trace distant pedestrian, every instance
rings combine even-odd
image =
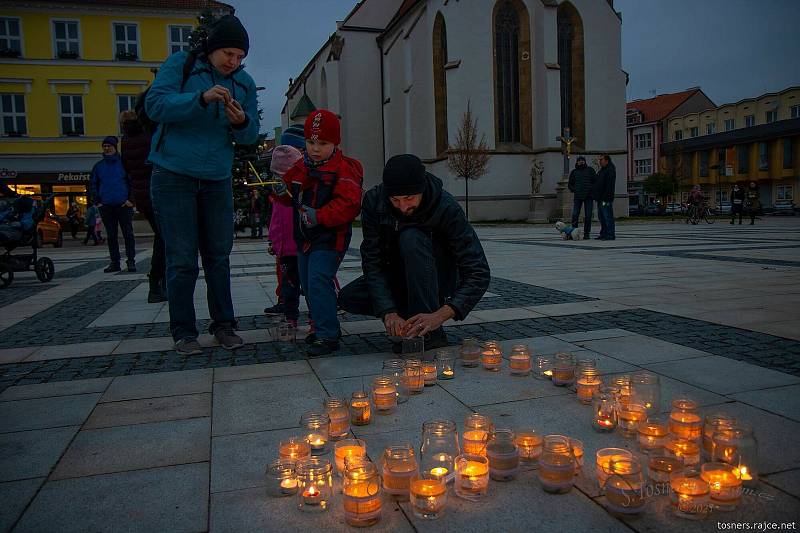
[[[608,154],[602,154],[599,159],[600,169],[597,176],[597,180],[594,194],[595,198],[598,203],[598,216],[601,226],[600,234],[596,239],[603,240],[615,240],[615,224],[613,206],[615,191],[616,172],[615,167]]]
[[[760,196],[760,192],[757,183],[754,181],[750,181],[746,193],[747,208],[750,218],[750,225],[754,225],[755,218],[759,214],[761,209]]]
[[[88,244],[89,239],[93,240],[94,245],[99,244],[99,237],[96,228],[97,219],[99,218],[99,210],[94,204],[90,204],[85,214],[84,223],[86,231],[86,235],[83,241],[84,245]]]
[[[106,136],[102,142],[103,159],[94,165],[91,174],[90,188],[92,201],[100,209],[100,213],[108,232],[108,246],[110,257],[110,265],[103,271],[107,273],[120,271],[120,253],[118,241],[118,227],[122,230],[125,246],[127,271],[136,272],[135,253],[135,242],[132,223],[133,213],[132,191],[129,178],[124,168],[117,149],[118,139],[114,136]]]
[[[593,168],[589,167],[584,156],[578,156],[575,167],[569,175],[568,188],[574,195],[572,215],[571,223],[573,227],[578,227],[581,208],[583,206],[584,214],[584,233],[583,238],[586,239],[590,238],[593,211],[593,201],[592,192],[596,182],[597,176]]]
[[[738,213],[739,225],[741,225],[744,208],[745,196],[745,192],[737,183],[734,184],[730,195],[731,197],[731,219],[730,224],[734,224],[736,216]]]

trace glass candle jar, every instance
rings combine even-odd
[[[330,418],[327,413],[311,411],[303,414],[300,419],[300,425],[305,436],[307,442],[311,448],[312,455],[318,455],[326,453],[329,439]]]
[[[345,469],[345,461],[347,457],[357,456],[362,457],[366,457],[366,444],[364,440],[360,439],[344,439],[334,443],[334,456],[337,475],[342,476]]]
[[[578,371],[576,383],[576,392],[578,400],[583,404],[587,405],[591,404],[594,396],[600,389],[603,383],[602,378],[597,368],[585,367]]]
[[[382,474],[383,480],[383,487],[386,492],[398,500],[405,501],[409,500],[409,492],[411,479],[418,474],[419,470],[416,458],[413,449],[410,444],[402,444],[404,445],[391,446],[387,447],[383,456]]]
[[[576,475],[578,475],[583,466],[584,462],[584,446],[583,442],[577,439],[569,438],[570,446],[574,457],[576,462]]]
[[[295,471],[295,461],[287,460],[278,460],[268,464],[265,474],[266,487],[268,495],[276,497],[281,497],[290,496],[296,494],[298,483]]]
[[[517,344],[512,346],[511,352],[509,358],[509,367],[512,375],[521,376],[526,376],[530,374],[532,368],[530,350],[527,344]]]
[[[665,484],[670,482],[670,477],[672,473],[684,469],[684,463],[681,457],[666,455],[663,450],[659,453],[650,455],[648,461],[648,469],[650,481],[655,484]]]
[[[456,475],[454,483],[454,489],[457,496],[469,500],[478,500],[486,496],[488,492],[489,476],[489,461],[487,457],[478,455],[462,454],[457,457],[455,461]]]
[[[543,442],[543,451],[539,460],[538,474],[544,492],[560,494],[569,492],[573,488],[576,469],[576,463],[568,437],[560,435],[546,435]]]
[[[495,372],[499,371],[502,365],[502,348],[498,341],[487,341],[484,345],[481,354],[481,359],[482,365],[485,370]]]
[[[672,407],[669,424],[670,433],[678,437],[691,440],[699,440],[702,434],[703,422],[698,412],[699,404],[695,401],[687,397],[677,397],[672,402]]]
[[[606,481],[604,490],[607,508],[612,512],[622,514],[639,514],[645,507],[645,496],[644,492],[645,480],[642,467],[637,459],[626,459],[611,461],[609,469],[609,475]]]
[[[466,338],[463,342],[460,350],[461,364],[465,367],[475,367],[479,366],[482,349],[478,341],[473,338]]]
[[[375,524],[380,520],[382,503],[380,477],[376,466],[367,460],[361,461],[348,461],[348,468],[344,473],[342,489],[345,520],[348,525],[359,527],[367,527]]]
[[[328,397],[323,400],[324,407],[330,419],[329,435],[331,440],[335,440],[343,438],[349,434],[350,428],[350,420],[348,404],[344,398],[332,397]]]
[[[419,457],[420,461],[421,472],[426,475],[447,480],[452,479],[454,471],[454,458],[460,454],[459,441],[455,422],[448,420],[431,420],[423,423],[422,430],[422,437]]]
[[[629,403],[632,394],[631,390],[630,377],[629,375],[624,374],[622,375],[616,375],[610,378],[608,382],[609,391],[611,392],[617,404],[622,405]]]
[[[455,372],[455,359],[449,350],[439,350],[436,354],[436,363],[439,380],[448,380],[453,379]]]
[[[275,334],[275,338],[278,342],[283,343],[294,343],[296,340],[296,328],[292,324],[287,321],[281,321],[276,327]]]
[[[661,411],[660,402],[660,393],[661,389],[659,375],[646,371],[640,371],[631,374],[630,381],[631,395],[632,401],[644,406],[648,415],[653,414],[657,414]]]
[[[542,447],[543,437],[532,429],[525,429],[517,432],[515,441],[519,450],[520,462],[524,465],[530,467],[538,466],[539,458],[542,452]]]
[[[463,435],[463,449],[465,454],[474,455],[486,455],[486,448],[492,427],[491,420],[486,416],[475,413],[470,413],[465,419],[464,425],[465,429]]]
[[[692,466],[700,464],[700,445],[698,441],[682,438],[671,434],[666,440],[664,446],[665,454],[681,458],[686,466]]]
[[[513,431],[509,429],[495,429],[486,447],[486,455],[489,460],[491,479],[498,481],[509,481],[515,478],[519,469],[519,452],[515,440],[515,435]]]
[[[596,475],[600,489],[602,490],[605,484],[607,478],[610,473],[610,465],[612,461],[617,461],[625,459],[632,459],[633,455],[630,451],[620,448],[602,448],[597,451],[595,456],[596,468]]]
[[[576,365],[574,356],[572,354],[560,352],[562,353],[556,353],[553,365],[552,381],[555,386],[566,386],[570,385],[574,382]]]
[[[432,386],[436,384],[437,380],[437,365],[435,360],[433,361],[424,361],[422,364],[422,368],[424,379],[424,386]]]
[[[671,506],[674,514],[681,518],[692,520],[700,520],[705,518],[711,510],[710,501],[710,485],[702,478],[700,469],[685,468],[673,472],[670,477],[670,488]]]
[[[290,437],[290,438],[279,443],[279,458],[280,460],[297,462],[311,457],[311,448],[310,446],[304,437]]]
[[[405,375],[407,382],[408,389],[410,394],[418,394],[423,392],[425,384],[422,361],[419,359],[406,359],[405,364]]]
[[[739,421],[734,427],[717,430],[712,437],[712,446],[713,450],[712,457],[714,461],[727,463],[735,467],[745,487],[755,486],[758,482],[758,445],[751,427]]]
[[[669,432],[667,419],[659,416],[650,416],[646,421],[639,424],[637,430],[637,439],[640,451],[647,454],[654,453],[662,451],[666,442]]]
[[[617,425],[616,411],[617,405],[613,389],[605,387],[601,387],[593,397],[592,403],[593,407],[592,420],[592,427],[597,431],[602,433],[614,431]]]
[[[701,478],[708,483],[710,491],[710,501],[714,509],[725,511],[733,511],[740,504],[743,490],[739,469],[729,464],[718,462],[710,462],[702,465],[701,470]]]
[[[717,412],[705,416],[704,420],[702,441],[703,443],[703,453],[706,459],[711,460],[713,453],[713,442],[712,437],[715,432],[725,429],[730,429],[736,425],[736,419],[730,415],[725,413]]]
[[[618,405],[616,414],[618,427],[623,437],[628,438],[636,437],[639,424],[647,419],[647,411],[643,405],[632,402]]]
[[[539,355],[534,358],[533,367],[533,378],[544,381],[551,381],[553,372],[553,362],[551,358],[543,355]]]
[[[443,515],[447,499],[447,485],[444,478],[429,475],[423,470],[420,474],[412,479],[410,487],[410,501],[413,513],[419,518],[432,520],[440,518]]]
[[[301,511],[316,512],[326,511],[333,496],[332,469],[329,459],[313,457],[297,462],[296,469],[298,484],[298,505]]]
[[[396,388],[397,404],[405,403],[409,398],[408,379],[405,373],[405,361],[401,359],[390,359],[384,361],[383,364],[382,374],[385,376],[391,377]]]
[[[373,385],[372,389],[373,399],[373,403],[378,414],[390,414],[396,409],[398,400],[397,389],[394,378],[390,376],[378,376],[373,379]]]
[[[369,425],[371,418],[371,409],[369,397],[366,391],[357,391],[352,394],[349,405],[350,417],[350,421],[351,425],[358,426]]]

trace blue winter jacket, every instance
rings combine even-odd
[[[118,154],[107,156],[103,156],[103,159],[94,165],[91,173],[90,190],[91,197],[93,202],[114,206],[120,206],[131,198],[131,191],[129,179]]]
[[[182,51],[173,54],[164,62],[147,94],[145,108],[148,116],[160,124],[153,136],[149,161],[170,171],[205,180],[217,180],[230,179],[233,156],[233,141],[240,144],[252,144],[257,141],[259,126],[255,84],[251,77],[241,69],[225,77],[209,63],[197,59],[181,91],[183,71],[188,52]],[[224,86],[241,105],[247,117],[244,123],[235,126],[230,123],[225,113],[223,104],[215,102],[205,106],[201,103],[201,94],[216,85]]]

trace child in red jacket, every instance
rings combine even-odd
[[[325,109],[312,112],[305,121],[306,152],[303,159],[295,163],[286,173],[282,182],[273,188],[281,203],[293,205],[294,211],[294,238],[298,248],[297,253],[300,281],[315,323],[315,332],[308,351],[308,356],[315,357],[329,354],[339,348],[340,329],[337,314],[337,299],[334,279],[340,263],[349,245],[352,234],[352,222],[360,212],[362,192],[363,170],[360,161],[344,156],[338,146],[340,142],[340,124],[337,116]]]

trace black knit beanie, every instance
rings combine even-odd
[[[238,18],[232,15],[226,15],[214,23],[210,29],[207,41],[207,53],[209,54],[218,49],[223,48],[235,48],[243,50],[246,56],[249,50],[249,38],[246,30]]]
[[[382,178],[385,196],[404,196],[420,194],[424,192],[426,181],[426,174],[424,166],[419,158],[410,154],[404,154],[391,157],[387,162],[384,169]]]

